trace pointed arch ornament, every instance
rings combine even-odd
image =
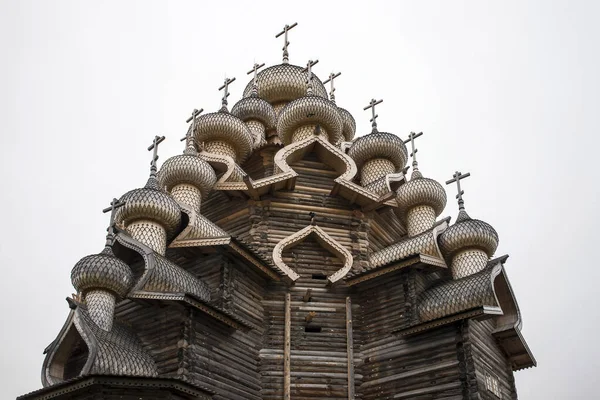
[[[297,245],[309,236],[314,234],[318,242],[321,246],[335,255],[343,261],[343,267],[327,277],[328,282],[332,284],[345,277],[350,270],[353,264],[353,257],[349,251],[317,225],[309,225],[302,229],[285,238],[278,242],[273,250],[273,260],[276,266],[294,283],[300,276],[283,261],[282,255],[284,251]]]

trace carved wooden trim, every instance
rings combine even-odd
[[[318,226],[314,225],[310,225],[280,241],[273,250],[273,260],[276,266],[286,274],[292,281],[296,281],[300,276],[288,266],[283,260],[282,255],[283,251],[298,244],[312,234],[315,234],[318,242],[326,249],[333,253],[344,262],[344,266],[327,278],[330,283],[334,283],[345,277],[352,267],[353,262],[353,258],[350,252]]]

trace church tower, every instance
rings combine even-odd
[[[315,73],[318,59],[299,66],[289,63],[289,31],[298,25],[292,23],[275,36],[284,38],[283,63],[271,66],[254,64],[242,98],[229,107],[229,88],[237,78],[225,78],[220,106],[213,112],[195,109],[187,121],[190,125],[184,138],[184,152],[167,159],[158,169],[159,145],[166,137],[156,136],[147,150],[152,151],[150,175],[144,186],[127,192],[105,209],[111,216],[105,246],[100,253],[82,258],[73,268],[71,278],[77,294],[67,299],[70,312],[61,331],[45,350],[41,388],[18,399],[216,399],[242,400],[359,399],[517,399],[514,372],[537,364],[521,333],[521,315],[504,267],[508,257],[495,255],[500,236],[489,223],[469,217],[465,209],[463,181],[470,174],[457,172],[445,184],[457,184],[458,216],[454,222],[443,214],[447,201],[446,188],[418,168],[416,141],[423,133],[404,135],[389,131],[389,117],[375,113],[384,100],[373,99],[363,108],[371,114],[372,132],[357,132],[354,116],[337,105],[334,82],[342,73],[331,73],[323,83]]]

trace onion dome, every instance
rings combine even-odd
[[[124,262],[115,256],[111,248],[107,246],[103,251],[98,254],[86,256],[76,263],[71,273],[71,280],[74,287],[80,292],[85,292],[95,289],[104,289],[112,292],[119,297],[124,297],[130,289],[133,283],[133,276],[130,267]]]
[[[497,233],[491,225],[483,221],[475,219],[471,219],[465,211],[461,210],[456,222],[441,234],[438,240],[441,250],[445,257],[450,258],[465,249],[479,249],[486,253],[488,258],[494,254],[499,242],[499,238]]]
[[[110,247],[106,246],[101,253],[84,257],[73,268],[71,274],[71,280],[74,287],[84,296],[90,316],[97,326],[106,331],[112,330],[116,297],[123,298],[131,288],[133,284],[133,275],[129,266],[114,255]]]
[[[265,131],[274,129],[276,125],[277,117],[272,105],[266,101],[256,96],[250,96],[242,99],[235,104],[231,111],[231,114],[243,121],[254,134],[254,146],[255,148],[261,145],[265,142]]]
[[[358,138],[349,149],[348,154],[355,162],[361,173],[360,177],[361,185],[364,186],[385,176],[385,175],[397,172],[404,168],[407,160],[407,150],[403,141],[394,134],[382,132],[375,132]]]
[[[116,220],[123,224],[127,227],[131,223],[137,220],[148,220],[156,222],[166,230],[167,236],[171,237],[179,226],[181,219],[181,211],[179,206],[175,200],[167,193],[159,187],[158,182],[155,177],[150,177],[144,187],[130,191],[125,194],[121,197],[120,201],[126,204],[117,210]]]
[[[442,233],[438,238],[438,243],[441,251],[445,258],[451,262],[451,270],[454,278],[456,279],[471,275],[484,269],[489,259],[494,253],[497,248],[499,240],[498,234],[492,226],[483,221],[470,218],[464,208],[464,201],[461,195],[465,192],[460,188],[460,179],[469,176],[470,174],[463,175],[458,171],[452,180],[447,181],[447,183],[457,182],[458,192],[459,213],[456,222]]]
[[[354,138],[356,130],[356,124],[355,120],[351,114],[345,108],[337,107],[343,124],[342,134],[344,138],[344,141],[350,141]]]
[[[288,102],[297,99],[306,95],[306,83],[308,79],[308,74],[302,67],[285,63],[273,66],[258,72],[256,82],[258,89],[258,96],[273,105],[277,103]],[[317,76],[313,76],[313,94],[318,97],[327,98],[327,94],[324,86]],[[253,81],[250,81],[244,90],[243,97],[250,97],[253,90]]]
[[[216,175],[214,169],[205,161],[198,157],[198,155],[186,154],[170,157],[163,164],[157,178],[159,182],[160,187],[166,187],[166,190],[170,192],[174,186],[182,184],[189,184],[197,187],[200,191],[203,198],[207,196],[216,182]]]
[[[227,112],[220,112],[205,114],[197,118],[195,129],[195,138],[197,143],[204,143],[204,149],[208,152],[232,157],[239,164],[243,163],[251,153],[253,145],[253,137],[251,132],[242,120]]]
[[[343,123],[337,106],[332,102],[325,98],[313,95],[306,95],[290,102],[282,109],[278,120],[277,127],[282,142],[286,145],[303,139],[320,131],[322,135],[326,136],[331,144],[338,143],[342,138]],[[304,83],[304,91],[306,91],[306,83]]]
[[[408,232],[410,236],[414,236],[433,227],[436,217],[440,215],[445,207],[447,199],[445,189],[436,181],[413,173],[412,179],[398,188],[396,197],[401,217],[407,224]]]

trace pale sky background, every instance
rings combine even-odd
[[[156,133],[168,136],[160,151],[161,161],[184,150],[179,140],[186,132],[185,120],[194,107],[216,112],[221,103],[218,89],[225,75],[238,77],[231,87],[230,107],[241,95],[254,60],[272,65],[281,62],[282,40],[273,37],[287,23],[300,23],[290,34],[290,63],[304,65],[309,58],[321,60],[313,71],[324,80],[331,70],[343,71],[336,83],[338,104],[354,114],[360,135],[370,132],[369,113],[361,110],[373,96],[385,100],[378,108],[380,130],[406,137],[411,130],[426,132],[417,142],[422,173],[439,181],[448,180],[456,169],[473,174],[463,183],[467,212],[494,225],[501,239],[497,254],[511,254],[506,266],[524,318],[524,335],[540,366],[514,374],[520,399],[597,399],[600,351],[597,288],[600,282],[600,267],[594,243],[598,217],[598,145],[600,2],[575,1],[428,1],[296,2],[204,1],[0,1],[0,161],[4,179],[0,198],[3,226],[0,236],[1,385],[0,396],[8,399],[41,387],[40,376],[44,348],[54,339],[70,311],[64,298],[73,292],[69,270],[81,257],[102,250],[108,217],[100,212],[111,199],[145,183],[151,155],[145,150]],[[457,216],[452,186],[444,215]]]

